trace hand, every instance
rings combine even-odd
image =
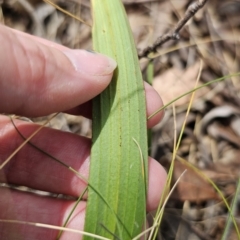
[[[13,30],[0,25],[0,112],[34,117],[62,111],[91,117],[90,100],[104,90],[109,83],[116,65],[115,61],[103,55],[92,53],[82,50],[72,50],[54,43]],[[21,239],[30,240],[55,239],[59,231],[16,223],[7,223],[1,220],[16,220],[28,222],[34,222],[62,226],[73,207],[75,201],[28,193],[23,191],[10,190],[0,186],[0,231],[1,240]],[[29,187],[38,190],[78,197],[87,185],[69,170],[34,148],[27,144],[0,171],[0,182]],[[71,133],[63,132],[45,127],[31,140],[32,143],[74,168],[82,175],[88,178],[91,140]],[[148,211],[156,209],[166,180],[166,173],[159,163],[149,157],[149,184],[147,206]],[[23,141],[7,116],[0,115],[0,165]],[[146,84],[145,86],[147,102],[147,115],[151,114],[162,105],[161,99],[152,87]],[[81,201],[67,226],[74,229],[83,230],[86,202]],[[15,120],[16,126],[24,136],[30,136],[39,126],[31,123]],[[61,239],[80,239],[78,234],[64,232]],[[148,127],[152,127],[163,117],[161,113],[148,121]]]

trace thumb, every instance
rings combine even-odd
[[[82,50],[71,50],[67,48],[11,29],[0,25],[0,112],[11,113],[28,116],[39,116],[46,115],[50,113],[68,110],[89,100],[105,89],[109,83],[116,65],[115,61],[103,55],[89,52]]]

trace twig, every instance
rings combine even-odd
[[[156,53],[157,51],[157,47],[158,49],[161,45],[170,40],[176,40],[180,39],[179,32],[188,21],[191,18],[196,14],[198,10],[202,8],[208,0],[197,0],[189,6],[184,16],[177,24],[174,29],[165,34],[157,39],[153,45],[146,48],[139,54],[139,59],[144,58],[142,57],[147,57],[151,52]]]

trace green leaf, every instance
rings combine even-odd
[[[94,50],[105,54],[117,60],[118,66],[114,73],[113,78],[108,88],[93,101],[93,144],[91,152],[90,173],[89,183],[93,188],[89,187],[87,208],[86,213],[85,231],[97,234],[112,239],[120,239],[124,240],[131,239],[137,235],[142,231],[145,222],[146,212],[146,189],[148,177],[144,175],[147,171],[147,150],[146,107],[143,83],[136,50],[132,34],[124,8],[120,0],[92,0],[93,26],[93,31],[92,31]],[[84,239],[93,239],[85,236]],[[141,159],[142,154],[143,163]]]

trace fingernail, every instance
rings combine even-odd
[[[91,75],[98,76],[107,75],[113,72],[117,65],[116,61],[109,57],[99,53],[93,53],[88,51],[82,50],[64,50],[62,51],[71,62],[74,67],[76,71],[85,73]]]

